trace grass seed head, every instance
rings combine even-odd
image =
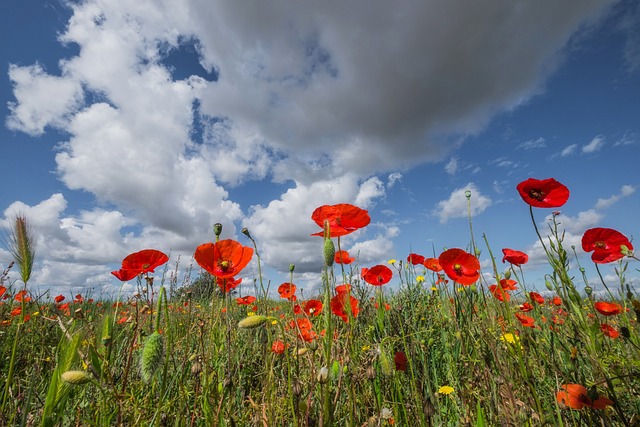
[[[164,355],[164,341],[162,336],[157,332],[153,332],[147,339],[144,346],[140,363],[141,375],[144,382],[148,384],[156,371],[162,363]]]
[[[83,371],[75,370],[67,371],[61,374],[61,377],[64,382],[73,385],[80,385],[85,384],[91,381],[91,376],[87,372]]]

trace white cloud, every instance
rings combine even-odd
[[[401,182],[403,177],[401,173],[397,172],[395,172],[388,175],[387,188],[390,189],[398,182]]]
[[[539,139],[525,141],[517,146],[518,149],[530,150],[534,149],[543,148],[547,146],[545,138],[541,137],[537,138]]]
[[[589,144],[585,145],[581,148],[582,153],[588,154],[596,152],[600,150],[604,145],[604,138],[601,136],[595,136]]]
[[[56,173],[66,187],[91,193],[103,207],[71,216],[64,213],[66,200],[59,194],[29,209],[43,209],[48,216],[34,215],[51,238],[43,247],[42,280],[72,280],[64,275],[64,258],[79,265],[88,281],[94,264],[149,245],[187,253],[210,232],[211,223],[222,222],[228,236],[235,235],[235,224],[244,220],[263,246],[264,260],[279,269],[294,260],[310,269],[318,266],[316,241],[309,241],[311,210],[321,204],[353,201],[371,207],[386,191],[378,175],[423,162],[446,159],[467,135],[480,131],[496,113],[513,109],[540,92],[545,80],[562,60],[562,48],[577,30],[597,20],[610,0],[589,0],[564,5],[553,0],[518,3],[490,0],[478,5],[447,1],[391,4],[382,0],[307,4],[278,0],[268,4],[218,1],[124,0],[89,0],[69,5],[74,12],[59,42],[77,45],[78,55],[59,61],[60,75],[51,75],[39,65],[9,66],[15,94],[7,124],[13,129],[37,136],[53,126],[69,137],[56,148]],[[229,199],[227,186],[263,179],[295,182],[297,186],[264,206],[254,206],[246,217],[239,203]],[[195,76],[176,81],[162,59],[166,52],[180,47],[187,39],[197,44],[202,66],[217,73],[216,82]],[[454,194],[440,205],[441,222],[460,215]],[[491,202],[473,187],[472,209],[481,213]],[[457,157],[451,157],[447,171],[458,172]],[[197,120],[201,128],[201,139],[194,136]],[[101,271],[96,280],[108,280],[108,272]],[[127,229],[133,225],[139,229],[134,235]]]
[[[598,199],[595,206],[596,209],[604,209],[609,207],[617,202],[621,199],[630,195],[634,193],[637,187],[629,185],[622,186],[619,194],[613,195],[611,197],[604,199]]]
[[[473,182],[467,185],[454,190],[448,199],[438,202],[436,207],[433,213],[439,217],[441,223],[446,223],[449,219],[456,218],[466,218],[468,214],[468,205],[466,195],[466,191],[471,191],[471,215],[474,216],[479,214],[491,205],[491,199],[483,195]]]
[[[571,144],[563,149],[560,153],[560,156],[565,157],[566,157],[574,153],[576,153],[575,152],[577,148],[577,144]]]
[[[458,168],[458,158],[453,156],[445,166],[445,170],[449,175],[453,175],[457,172]]]

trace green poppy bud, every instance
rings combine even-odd
[[[586,286],[585,287],[585,292],[588,296],[592,295],[593,291],[593,289],[588,285]]]
[[[333,242],[330,238],[325,238],[324,241],[324,246],[323,250],[324,254],[325,265],[329,267],[332,267],[335,259],[335,252],[336,252],[334,243]]]
[[[238,327],[242,329],[252,329],[261,326],[269,319],[265,316],[255,315],[254,316],[250,316],[243,319],[238,323]]]

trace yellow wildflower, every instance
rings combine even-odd
[[[452,393],[453,393],[454,389],[453,387],[446,385],[445,386],[441,386],[438,390],[438,393],[444,395],[448,395]]]

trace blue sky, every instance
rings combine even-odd
[[[311,294],[319,282],[321,241],[309,235],[317,230],[309,215],[322,204],[352,203],[370,210],[372,225],[343,240],[343,248],[360,254],[359,265],[370,266],[415,252],[429,256],[445,247],[465,247],[470,243],[464,191],[471,188],[475,239],[486,233],[495,255],[505,246],[530,253],[529,286],[543,289],[544,255],[536,242],[527,207],[514,189],[524,179],[553,177],[570,187],[571,197],[560,216],[568,245],[576,245],[593,281],[593,270],[579,248],[583,231],[597,226],[615,228],[630,237],[637,234],[640,134],[640,7],[633,1],[509,2],[494,0],[475,5],[462,1],[403,2],[358,1],[336,6],[286,1],[259,3],[88,0],[84,2],[6,0],[0,7],[0,97],[4,184],[0,194],[0,221],[5,228],[17,212],[28,214],[38,238],[38,258],[30,287],[57,293],[112,292],[121,285],[109,274],[126,254],[150,247],[169,253],[187,267],[197,244],[212,240],[211,224],[222,222],[225,236],[249,244],[239,230],[246,225],[257,240],[268,277],[276,285],[286,280],[289,264],[296,264],[296,284]],[[254,262],[245,271],[246,284],[252,284],[257,268]],[[536,210],[536,218],[544,230],[548,210]],[[0,248],[0,265],[7,265],[12,257]],[[605,267],[605,279],[615,283],[610,267]],[[488,267],[487,249],[480,255],[484,267]]]

